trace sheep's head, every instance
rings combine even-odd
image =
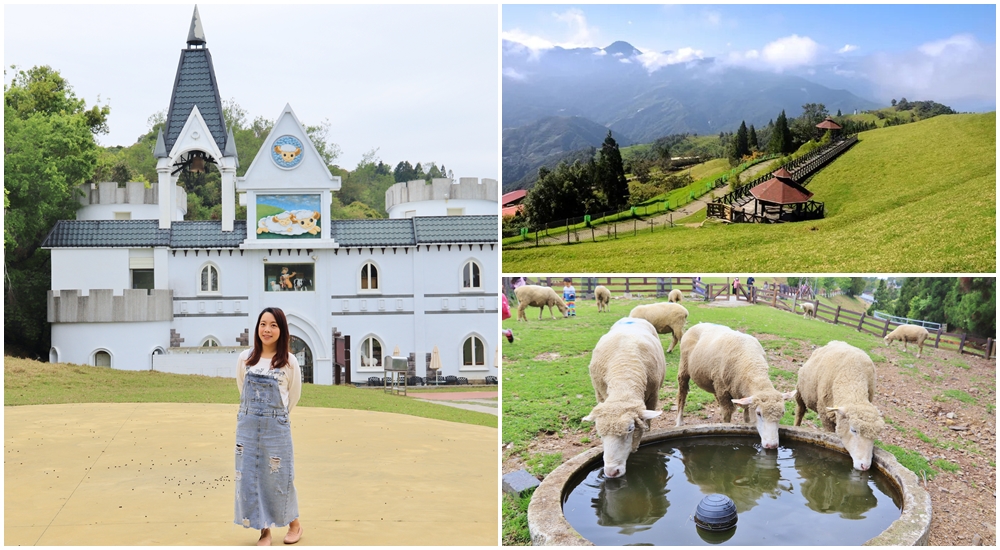
[[[757,429],[761,437],[761,445],[766,449],[776,449],[778,445],[778,424],[785,412],[784,401],[793,399],[796,391],[782,393],[775,390],[763,391],[745,398],[732,400],[733,403],[744,407],[750,407],[755,417]]]
[[[644,403],[640,400],[623,402],[611,402],[599,403],[582,421],[595,422],[598,434],[603,439],[604,455],[604,473],[607,478],[616,478],[625,474],[628,455],[637,449],[643,434],[648,428],[651,419],[661,415],[663,411],[654,411],[646,410]]]
[[[856,404],[840,407],[828,407],[828,411],[834,411],[836,415],[836,432],[852,458],[855,469],[863,471],[867,470],[871,467],[874,441],[883,429],[885,424],[879,411],[872,404]]]

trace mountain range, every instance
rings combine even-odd
[[[742,121],[762,127],[784,110],[789,118],[800,115],[804,103],[823,103],[831,114],[838,110],[847,113],[877,108],[881,105],[844,90],[833,89],[796,75],[758,71],[723,65],[710,58],[669,63],[672,58],[683,59],[673,52],[661,52],[656,70],[648,69],[650,58],[626,42],[618,41],[605,48],[552,48],[541,53],[505,39],[502,50],[503,80],[502,88],[503,172],[504,190],[527,187],[526,174],[536,173],[541,161],[558,162],[559,154],[574,151],[565,147],[599,147],[609,128],[620,143],[646,143],[667,135],[679,133],[710,134],[735,131]],[[567,132],[564,138],[555,132]]]

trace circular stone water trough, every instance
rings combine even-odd
[[[602,465],[602,447],[596,447],[574,457],[549,474],[534,493],[528,509],[528,524],[533,545],[595,545],[571,525],[563,511],[577,485],[583,486],[587,475]],[[866,545],[890,545],[897,546],[926,545],[931,521],[931,500],[915,475],[896,461],[890,453],[875,447],[872,472],[853,472],[847,476],[873,476],[870,486],[878,485],[887,490],[896,506],[890,512],[899,516],[882,532],[862,543]],[[707,436],[721,439],[724,443],[739,439],[742,446],[759,445],[759,436],[754,425],[713,424],[687,426],[652,432],[643,437],[640,450],[629,458],[627,476],[636,468],[649,468],[650,460],[639,457],[643,448],[687,441],[691,446],[691,440]],[[673,505],[672,516],[680,516],[681,521],[694,513],[698,499],[689,502],[679,497],[684,476],[675,479],[664,469],[659,475],[663,485],[658,488],[653,485],[630,488],[657,496],[653,499],[659,509],[642,521],[621,527],[620,532],[627,535],[655,528],[652,524],[664,516],[669,505],[665,494],[672,492]],[[779,440],[782,445],[810,448],[829,455],[831,450],[843,455],[849,465],[850,459],[836,434],[795,427],[779,427]],[[625,478],[618,480],[597,480],[601,493],[611,493],[618,488],[603,485],[644,484]],[[790,482],[782,477],[780,487],[770,495],[775,499],[779,492],[806,492],[805,484],[793,491]],[[693,544],[672,537],[676,530],[656,540],[656,545]],[[808,526],[821,517],[802,506],[801,522]],[[841,544],[834,540],[825,542],[789,540],[769,544]],[[754,460],[775,460],[775,451],[762,451]],[[590,505],[598,513],[597,524],[604,524],[596,497]],[[873,516],[869,504],[856,509]],[[726,537],[714,541],[702,535],[703,542],[720,542],[733,534],[729,533]],[[622,542],[602,542],[602,544],[629,544],[629,538]],[[860,513],[848,514],[852,519],[865,518]],[[733,448],[732,457],[746,452]],[[734,528],[737,532],[748,523],[741,522]],[[703,534],[691,524],[684,526]],[[636,502],[625,502],[624,506],[635,506]],[[710,438],[705,438],[703,447],[709,445]],[[854,494],[844,498],[859,498]],[[594,517],[594,510],[589,510],[589,515]],[[620,507],[613,512],[623,512]],[[875,498],[868,494],[869,501]]]

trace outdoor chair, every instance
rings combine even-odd
[[[452,375],[447,375],[449,376],[445,376],[445,384],[448,385],[457,385],[458,383],[458,379],[457,377]]]
[[[377,377],[369,377],[368,380],[367,385],[370,386],[382,386],[383,382],[381,378]]]
[[[457,380],[457,384],[460,385],[469,385],[469,381],[467,377],[458,377]]]
[[[487,384],[498,385],[498,378],[495,376],[490,375],[485,377],[485,383]]]

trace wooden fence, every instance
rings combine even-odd
[[[771,290],[753,288],[751,291],[753,303],[770,305],[775,308],[798,313],[797,308],[801,303],[813,303],[816,313],[816,318],[831,323],[851,326],[859,331],[883,338],[902,323],[895,322],[889,319],[879,319],[864,312],[857,312],[845,309],[840,306],[834,307],[821,303],[818,299],[800,300],[794,295],[781,295]],[[980,338],[961,333],[945,333],[943,324],[937,331],[929,330],[929,336],[923,345],[956,351],[960,354],[967,354],[992,359],[996,357],[996,349],[995,340],[991,338]]]

